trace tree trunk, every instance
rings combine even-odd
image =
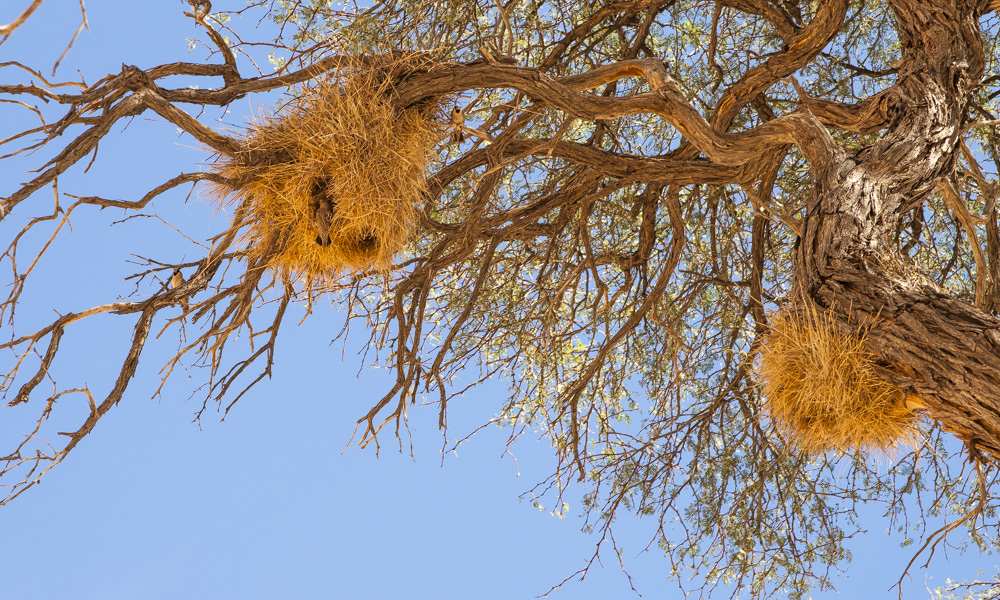
[[[984,70],[983,48],[979,36],[977,3],[952,0],[897,0],[890,2],[896,14],[903,51],[898,81],[889,93],[890,126],[878,143],[847,153],[828,139],[815,141],[825,147],[825,160],[813,166],[815,188],[795,257],[795,289],[835,315],[845,328],[866,329],[869,348],[879,359],[885,377],[909,395],[915,395],[943,427],[965,441],[974,457],[984,453],[1000,461],[1000,322],[976,308],[951,298],[918,274],[907,273],[890,253],[889,238],[907,212],[920,205],[939,179],[953,171],[968,97]]]

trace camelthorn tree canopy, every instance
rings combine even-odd
[[[574,485],[585,490],[586,523],[611,547],[614,516],[625,511],[646,515],[677,581],[709,595],[721,582],[753,597],[796,594],[827,585],[829,570],[848,559],[842,542],[856,531],[853,502],[885,501],[889,518],[918,523],[945,510],[960,516],[922,540],[928,552],[955,528],[970,530],[978,552],[994,548],[997,462],[1000,457],[1000,232],[998,224],[998,19],[988,0],[744,0],[502,1],[402,0],[340,6],[319,0],[267,0],[225,7],[189,0],[187,10],[213,57],[58,80],[46,66],[4,62],[0,98],[23,110],[23,128],[3,139],[0,161],[33,160],[28,177],[0,179],[5,252],[0,259],[8,292],[2,303],[5,410],[35,410],[35,426],[0,451],[1,504],[19,497],[72,452],[125,397],[145,350],[174,334],[180,342],[162,377],[199,365],[204,404],[237,411],[240,396],[269,374],[289,304],[345,310],[345,334],[366,339],[372,360],[392,367],[397,378],[358,419],[355,442],[375,449],[400,432],[414,403],[435,403],[444,429],[450,403],[478,381],[505,378],[511,391],[495,418],[515,436],[538,429],[552,441],[559,468],[540,488],[557,497]],[[388,264],[305,277],[268,263],[248,218],[256,167],[292,159],[251,144],[292,106],[309,107],[309,93],[357,74],[381,73],[379,98],[399,111],[421,109],[438,123],[405,244]],[[754,361],[774,311],[803,300],[848,332],[861,330],[880,377],[919,402],[923,436],[892,454],[889,472],[874,470],[866,453],[804,452],[767,418]],[[107,261],[139,260],[138,271],[102,304],[82,309],[53,297],[51,322],[20,324],[17,307],[51,244],[85,211],[116,210],[124,220],[191,197],[210,198],[222,188],[239,197],[229,221],[190,251],[143,256],[126,247]],[[84,195],[59,187],[60,177],[99,162],[104,137],[139,115],[152,115],[186,137],[177,152],[213,151],[203,171],[180,173],[131,199]],[[132,328],[129,350],[106,397],[49,379],[77,322],[100,316],[126,320]],[[241,130],[217,122],[231,103],[277,90],[288,94],[260,123]],[[90,407],[72,429],[50,429],[51,418],[76,396]],[[303,226],[336,223],[336,198],[324,197]],[[256,39],[249,14],[275,23],[278,39]],[[247,67],[242,55],[268,45],[272,64]],[[0,35],[13,36],[43,0],[34,0]],[[240,175],[215,165],[244,161]]]

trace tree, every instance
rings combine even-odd
[[[956,526],[967,525],[982,551],[992,547],[995,465],[1000,455],[1000,321],[1000,231],[997,224],[996,21],[989,2],[930,0],[791,2],[769,0],[473,3],[407,0],[337,11],[323,2],[256,2],[239,11],[260,11],[281,27],[272,49],[276,72],[248,75],[242,55],[259,41],[245,41],[228,14],[198,0],[187,9],[215,50],[209,63],[178,62],[147,69],[128,66],[93,83],[51,83],[32,65],[6,64],[24,83],[0,86],[0,93],[42,122],[4,140],[6,160],[33,150],[41,156],[28,182],[4,191],[0,218],[20,224],[3,257],[12,289],[0,308],[12,357],[2,389],[9,407],[38,404],[38,426],[4,455],[1,475],[11,486],[3,504],[19,496],[66,456],[124,396],[154,330],[177,330],[183,341],[163,380],[184,365],[208,367],[203,410],[216,401],[228,409],[268,374],[288,305],[333,300],[370,334],[369,346],[396,370],[397,381],[358,421],[358,444],[378,446],[383,426],[404,427],[408,408],[419,396],[435,400],[444,429],[449,402],[479,380],[509,377],[512,393],[496,417],[514,436],[538,427],[552,439],[560,467],[539,489],[558,496],[578,480],[586,489],[587,524],[612,545],[611,524],[619,510],[648,515],[679,582],[698,571],[706,593],[725,581],[760,597],[826,586],[828,570],[847,558],[842,541],[852,533],[851,502],[872,498],[886,502],[893,519],[950,510],[964,516],[925,538],[929,549]],[[435,139],[422,174],[404,252],[386,245],[382,230],[358,234],[353,244],[382,252],[378,261],[350,261],[347,271],[281,263],[291,248],[330,248],[330,224],[312,244],[313,220],[262,209],[264,188],[315,199],[314,218],[346,203],[339,182],[262,178],[271,167],[296,164],[297,122],[360,91]],[[880,377],[920,405],[928,432],[885,476],[868,466],[867,455],[805,452],[766,415],[754,364],[781,306],[815,309],[846,335],[861,336]],[[200,258],[145,257],[131,297],[60,316],[41,328],[20,332],[15,310],[34,268],[76,210],[112,209],[127,217],[184,198],[188,183],[234,207],[232,223],[205,243]],[[149,193],[129,200],[73,195],[57,186],[60,176],[98,160],[101,139],[126,120],[151,111],[218,155],[212,167],[150,184]],[[130,347],[109,395],[95,399],[88,388],[40,389],[74,323],[104,313],[134,322]],[[288,88],[288,96],[271,117],[235,134],[212,126],[213,110],[246,97]],[[65,395],[87,397],[91,410],[57,445],[45,426]],[[50,213],[35,199],[52,189],[57,205]],[[234,342],[241,331],[254,340],[249,349]],[[849,478],[834,475],[847,462]],[[466,120],[447,117],[458,107]]]

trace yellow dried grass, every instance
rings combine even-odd
[[[778,428],[794,443],[806,451],[891,451],[902,443],[914,445],[919,437],[918,417],[905,403],[901,390],[878,375],[873,354],[866,349],[863,331],[848,336],[837,329],[833,317],[811,305],[790,306],[773,316],[761,349],[759,373],[765,399],[765,411]]]
[[[390,64],[353,72],[339,80],[317,81],[284,106],[279,114],[252,122],[243,141],[243,151],[232,157],[221,156],[213,169],[236,184],[236,188],[215,185],[211,193],[221,205],[245,205],[247,263],[272,268],[296,278],[327,280],[355,270],[387,270],[408,241],[416,214],[416,204],[426,188],[425,171],[429,153],[438,136],[436,123],[441,117],[439,105],[402,108],[394,101],[391,82],[400,65]],[[334,204],[329,246],[317,242],[316,210],[324,197]]]

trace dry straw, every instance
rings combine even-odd
[[[242,142],[243,150],[234,156],[220,156],[213,168],[235,185],[214,187],[212,193],[222,205],[244,205],[247,264],[269,268],[309,282],[334,278],[346,272],[388,269],[411,235],[417,204],[425,189],[425,170],[430,150],[438,136],[436,122],[441,119],[439,104],[402,107],[394,100],[392,81],[408,66],[397,61],[341,74],[340,78],[315,82],[286,104],[277,116],[264,118],[251,124]]]
[[[833,316],[809,304],[789,306],[773,316],[760,353],[760,374],[767,412],[774,423],[797,445],[807,451],[891,451],[901,443],[915,444],[919,434],[918,417],[905,403],[901,390],[880,377],[876,371],[874,355],[866,349],[863,331],[848,335],[838,330]]]

